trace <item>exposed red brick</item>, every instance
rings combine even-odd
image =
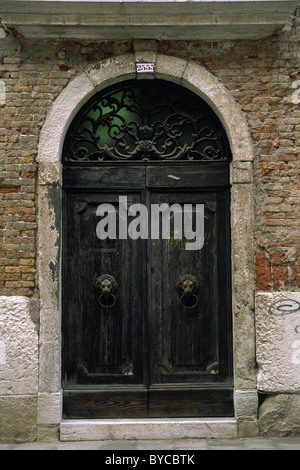
[[[272,255],[271,253],[270,259],[273,261],[280,261],[285,260],[286,256],[284,252],[282,251],[275,251],[275,253],[274,251]]]
[[[17,193],[21,190],[20,189],[19,187],[1,187],[0,185],[0,193]]]
[[[271,265],[270,261],[266,259],[265,254],[266,253],[262,252],[256,255],[256,287],[258,291],[271,291],[272,283],[271,269]]]
[[[273,262],[272,266],[273,288],[275,291],[280,290],[284,288],[284,289],[288,290],[289,285],[288,264],[288,263]]]

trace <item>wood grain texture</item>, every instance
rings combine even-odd
[[[64,331],[63,354],[64,416],[74,418],[137,417],[232,416],[233,409],[232,386],[232,367],[229,200],[228,168],[219,166],[216,172],[208,166],[181,168],[181,180],[168,177],[178,175],[178,166],[172,167],[130,167],[82,169],[74,167],[64,173],[65,189],[64,195],[63,292],[63,327]],[[170,212],[170,238],[150,239],[151,229],[149,224],[148,239],[99,239],[95,233],[99,218],[96,214],[98,205],[109,202],[115,209],[118,234],[119,222],[119,198],[126,194],[128,207],[135,203],[143,204],[148,210],[150,224],[152,204],[179,204],[183,209],[185,204],[191,204],[195,213],[196,203],[204,206],[204,241],[202,249],[190,251],[185,249],[186,238],[183,234],[179,240],[175,232],[174,213]],[[188,309],[181,305],[176,285],[179,277],[188,272],[199,282],[198,300],[194,308]],[[94,281],[104,273],[114,276],[118,284],[115,304],[110,308],[101,307]],[[134,217],[128,216],[128,224]]]

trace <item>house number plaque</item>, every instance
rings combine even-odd
[[[137,73],[154,73],[155,69],[155,63],[153,62],[145,63],[147,62],[137,62],[136,65],[136,69]]]

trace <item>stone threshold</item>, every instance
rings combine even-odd
[[[61,421],[60,426],[60,441],[67,441],[128,440],[158,439],[183,439],[192,438],[196,439],[203,438],[237,438],[237,420],[233,418],[189,418],[167,419],[153,418],[151,419],[118,419],[104,420],[66,419]]]

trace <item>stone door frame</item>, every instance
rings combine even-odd
[[[131,79],[157,78],[179,84],[191,90],[207,102],[219,118],[228,136],[233,159],[230,166],[231,196],[232,282],[234,379],[235,389],[235,425],[241,429],[257,428],[257,401],[255,358],[255,333],[254,312],[255,290],[253,238],[254,207],[252,166],[254,152],[247,122],[238,104],[230,93],[216,77],[201,65],[184,59],[158,54],[152,50],[141,50],[137,47],[135,53],[110,58],[92,66],[71,81],[58,97],[49,112],[41,132],[38,154],[38,269],[40,296],[40,329],[38,415],[38,425],[41,429],[59,425],[62,419],[61,350],[61,194],[61,159],[63,142],[70,123],[83,104],[96,92],[115,83]],[[153,73],[137,73],[136,62],[150,62],[155,64]]]

